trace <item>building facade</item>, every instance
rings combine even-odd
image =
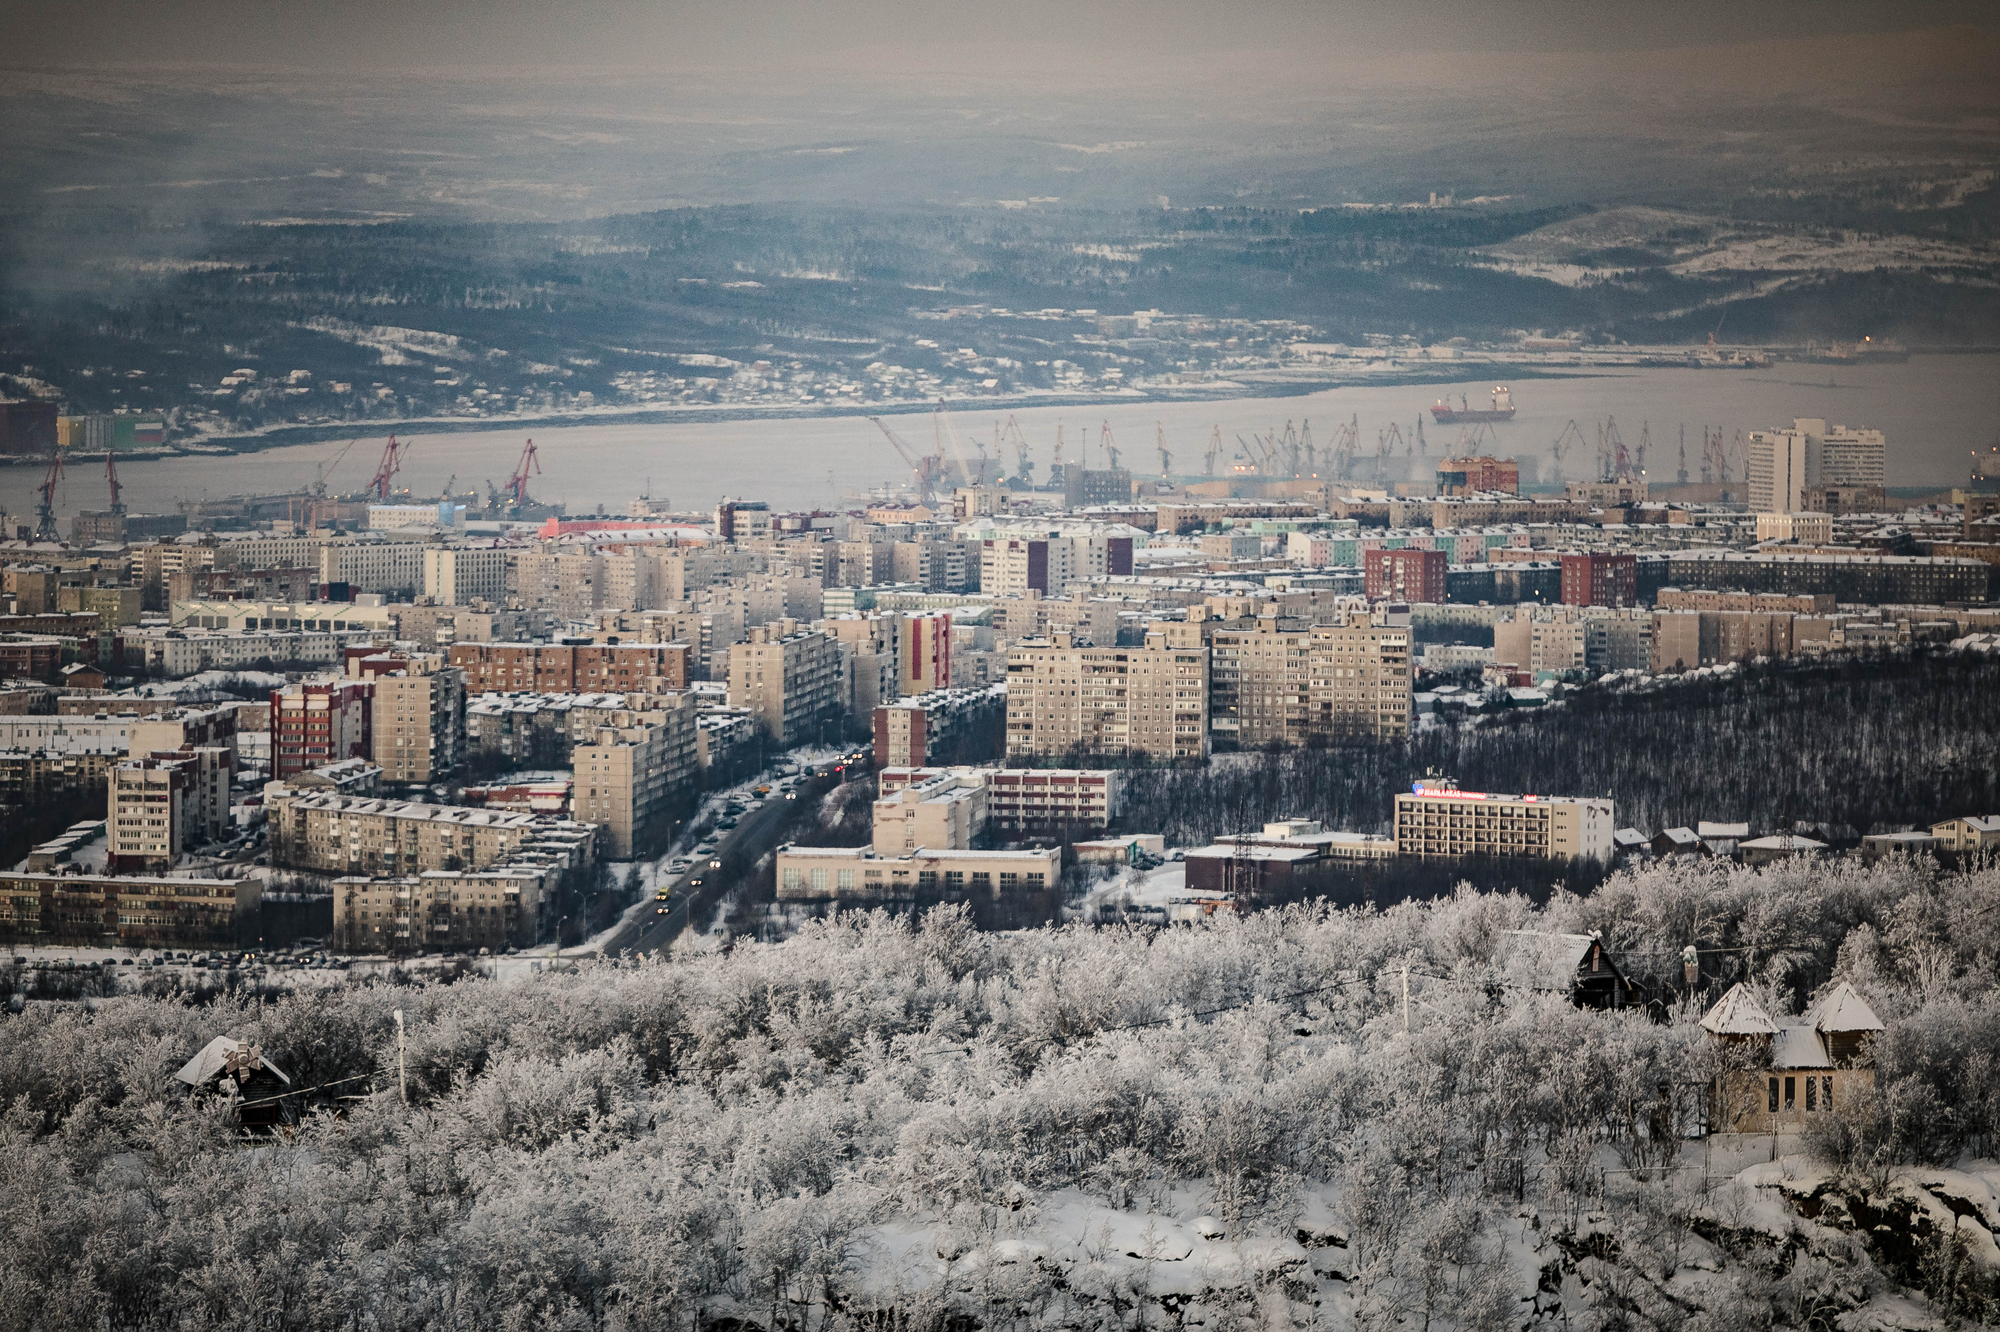
[[[1425,858],[1455,858],[1479,855],[1563,860],[1587,858],[1608,861],[1612,855],[1615,807],[1609,799],[1529,795],[1504,795],[1443,788],[1420,787],[1395,797],[1395,842],[1398,855]]]
[[[1169,646],[1163,634],[1149,633],[1144,648],[1077,646],[1067,634],[1022,642],[1008,653],[1007,673],[1007,753],[1010,758],[1051,758],[1073,753],[1169,761],[1204,757],[1208,751],[1208,649]]]
[[[372,681],[323,677],[286,686],[270,693],[270,716],[272,776],[279,780],[324,764],[348,758],[373,757],[372,728],[375,686]]]

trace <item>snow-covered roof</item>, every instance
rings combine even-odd
[[[1809,1025],[1789,1024],[1778,1028],[1769,1058],[1773,1068],[1831,1068],[1833,1064],[1817,1032]]]
[[[1799,852],[1825,850],[1826,843],[1810,838],[1798,835],[1781,834],[1739,842],[1739,850],[1774,850]]]
[[[1696,832],[1701,839],[1744,839],[1749,837],[1749,823],[1722,823],[1703,820],[1698,822]]]
[[[1685,827],[1676,827],[1662,830],[1659,835],[1674,844],[1692,849],[1700,840],[1693,831]]]
[[[1576,983],[1576,973],[1598,940],[1589,934],[1547,933],[1528,931],[1508,931],[1514,942],[1509,966],[1527,971],[1546,985],[1567,991]]]
[[[291,1079],[246,1042],[232,1036],[220,1036],[213,1039],[176,1074],[177,1079],[191,1086],[202,1086],[213,1081],[225,1072],[232,1056],[252,1058],[258,1064],[288,1084]]]
[[[1637,847],[1647,845],[1650,840],[1639,829],[1628,827],[1615,830],[1613,836],[1614,844],[1621,847]]]
[[[1886,1030],[1884,1024],[1850,983],[1843,981],[1808,1007],[1803,1017],[1804,1021],[1821,1033],[1845,1033]]]
[[[1728,991],[1701,1021],[1702,1028],[1716,1035],[1773,1035],[1779,1030],[1752,991],[1745,984],[1739,983]]]

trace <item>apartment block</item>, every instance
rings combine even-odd
[[[557,693],[646,690],[657,680],[661,689],[684,689],[689,677],[691,650],[687,643],[611,643],[453,643],[450,648],[450,663],[464,671],[467,689],[472,693],[532,691]]]
[[[1590,552],[1561,555],[1561,600],[1566,605],[1585,606],[1632,607],[1638,604],[1636,555],[1611,552]]]
[[[463,672],[438,655],[423,653],[381,653],[349,658],[349,675],[375,683],[371,730],[373,756],[385,782],[396,785],[427,784],[455,771],[465,757],[467,697]]]
[[[1055,757],[1071,753],[1166,760],[1204,757],[1208,752],[1208,651],[1201,647],[1168,647],[1164,634],[1149,634],[1144,648],[1079,646],[1065,633],[1048,639],[1023,641],[1007,654],[1007,754],[1023,758]]]
[[[394,876],[432,870],[484,869],[535,854],[552,855],[573,869],[588,869],[596,860],[597,831],[588,825],[527,814],[303,791],[275,781],[265,787],[272,864],[287,868],[345,875]]]
[[[1808,441],[1804,430],[1752,431],[1748,438],[1746,465],[1747,499],[1752,512],[1796,512],[1804,509],[1804,491],[1810,483],[1808,472]]]
[[[0,934],[24,942],[132,948],[234,945],[251,933],[262,896],[263,880],[251,877],[234,880],[103,874],[0,873]]]
[[[1302,746],[1312,725],[1313,657],[1309,624],[1301,620],[1281,619],[1274,613],[1257,619],[1201,624],[1209,649],[1209,721],[1213,745],[1220,750]]]
[[[983,592],[998,596],[1025,596],[1035,592],[1045,596],[1060,596],[1075,575],[1073,543],[1061,538],[994,537],[981,542],[980,587]]]
[[[1616,807],[1609,799],[1531,795],[1507,795],[1420,786],[1395,798],[1395,841],[1398,855],[1428,858],[1453,858],[1480,855],[1566,860],[1583,858],[1610,859]]]
[[[571,753],[574,819],[603,827],[607,857],[629,860],[637,850],[654,842],[654,825],[694,783],[698,773],[696,706],[693,696],[683,695],[663,702],[659,709],[637,714],[630,725],[599,727],[587,742],[578,742]]]
[[[728,706],[748,709],[766,735],[777,745],[789,747],[826,734],[828,728],[840,727],[840,656],[835,640],[820,632],[803,628],[798,622],[784,619],[751,630],[747,641],[732,645],[729,660]]]
[[[506,601],[510,550],[503,548],[446,548],[426,547],[421,549],[421,580],[424,596],[441,605],[469,605],[475,601],[498,603]]]
[[[426,584],[424,556],[428,547],[418,542],[347,537],[328,541],[320,547],[317,568],[321,585],[342,584],[357,592],[389,594],[409,594],[425,590]]]
[[[985,829],[987,818],[987,786],[975,779],[963,780],[949,771],[921,783],[902,786],[892,792],[884,792],[873,806],[873,848],[878,855],[894,857],[924,851],[967,850]]]
[[[548,863],[498,866],[478,871],[433,871],[395,878],[343,877],[332,882],[335,946],[344,952],[392,954],[437,947],[468,952],[532,946],[548,931],[549,904],[554,901],[562,878],[560,867]]]
[[[227,827],[231,756],[227,749],[208,748],[128,759],[109,770],[107,836],[109,850],[108,869],[112,874],[168,870],[181,853],[220,839]]]
[[[952,688],[953,617],[947,611],[907,615],[903,620],[898,651],[899,668],[897,682],[897,695],[914,695]]]
[[[1408,627],[1375,624],[1351,614],[1343,622],[1313,625],[1308,636],[1310,679],[1308,699],[1308,734],[1322,737],[1385,740],[1407,736],[1413,724],[1411,636]]]
[[[1514,494],[1519,492],[1519,466],[1514,459],[1500,459],[1490,456],[1447,458],[1437,465],[1438,495],[1450,497],[1460,497],[1480,493],[1500,492]]]
[[[1363,562],[1365,594],[1370,601],[1389,600],[1415,602],[1440,603],[1446,600],[1446,578],[1449,559],[1444,551],[1405,548],[1401,549],[1370,549],[1365,552]]]
[[[587,620],[593,611],[605,604],[601,597],[603,558],[590,550],[576,551],[553,546],[508,552],[514,565],[515,593],[524,607],[548,611],[566,620]]]
[[[324,677],[286,686],[270,693],[272,775],[279,780],[338,759],[373,757],[372,727],[375,686],[372,681]]]
[[[1804,545],[1819,545],[1831,542],[1833,538],[1832,514],[1825,512],[1810,512],[1780,513],[1757,513],[1756,518],[1756,539],[1759,543],[1780,542]]]

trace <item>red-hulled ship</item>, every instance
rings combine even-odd
[[[1440,400],[1429,409],[1439,424],[1494,422],[1510,421],[1514,418],[1516,409],[1511,402],[1510,388],[1498,385],[1493,391],[1491,409],[1469,409],[1463,394],[1459,408],[1452,408],[1447,400]]]

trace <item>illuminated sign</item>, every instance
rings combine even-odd
[[[1419,783],[1412,786],[1412,794],[1429,799],[1445,799],[1475,801],[1518,799],[1527,802],[1536,802],[1541,798],[1536,795],[1513,796],[1444,788],[1426,788]]]

